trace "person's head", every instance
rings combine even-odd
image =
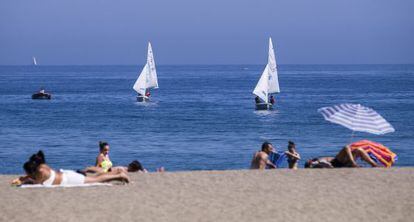
[[[263,143],[261,149],[262,151],[268,154],[274,151],[274,149],[271,143],[266,141],[266,142]]]
[[[270,98],[274,98],[272,94],[270,97]]]
[[[142,165],[138,160],[135,160],[131,162],[128,166],[128,172],[131,172],[144,171],[144,169]]]
[[[304,165],[304,168],[311,168],[313,162],[312,159],[310,159],[306,161]]]
[[[291,152],[296,150],[296,147],[294,142],[290,141],[288,143],[288,150]]]
[[[109,145],[108,143],[103,141],[99,141],[99,145],[100,153],[102,153],[104,155],[108,155],[109,153]]]
[[[46,161],[45,160],[44,154],[40,149],[37,153],[32,155],[27,162],[24,163],[23,167],[27,175],[33,178],[34,178],[36,173],[38,169],[41,164],[45,164]]]

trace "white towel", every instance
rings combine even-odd
[[[112,184],[108,183],[86,183],[88,184],[70,185],[50,185],[32,184],[34,185],[27,184],[19,186],[21,188],[51,188],[68,187],[83,187],[100,186],[112,186]]]

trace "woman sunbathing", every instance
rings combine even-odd
[[[106,182],[115,181],[129,182],[129,178],[126,174],[122,172],[114,174],[103,174],[95,176],[85,176],[74,171],[68,170],[62,170],[58,172],[49,167],[46,163],[44,155],[42,151],[40,151],[36,154],[32,155],[28,161],[23,165],[23,167],[27,175],[16,179],[12,181],[12,185],[31,184],[54,185],[78,185],[92,183]]]
[[[373,168],[378,166],[374,160],[369,156],[367,152],[360,148],[352,150],[349,146],[344,146],[335,157],[322,157],[316,158],[309,160],[305,163],[305,168],[331,168],[354,167],[360,167],[356,162],[357,159],[360,158],[371,165]]]

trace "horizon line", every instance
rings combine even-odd
[[[0,64],[0,66],[141,66],[145,64],[39,64],[35,65],[29,64],[14,64],[10,65],[6,64]],[[286,63],[284,64],[279,64],[276,66],[295,65],[305,65],[303,66],[310,65],[414,65],[414,63]],[[265,64],[234,64],[228,63],[230,64],[156,64],[156,66],[244,66],[254,66],[267,65]]]

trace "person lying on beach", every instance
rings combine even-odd
[[[288,143],[288,151],[285,152],[285,153],[287,157],[288,167],[291,169],[298,169],[298,161],[300,160],[300,156],[298,152],[296,150],[296,146],[294,142],[290,141]]]
[[[262,145],[261,151],[257,151],[254,155],[252,160],[250,169],[261,169],[272,168],[276,168],[276,165],[272,163],[269,159],[269,154],[274,151],[274,149],[271,143],[267,142],[264,142]]]
[[[373,167],[379,167],[376,163],[368,154],[364,149],[358,148],[353,150],[348,146],[344,146],[335,157],[322,157],[316,158],[309,160],[305,163],[305,168],[331,168],[354,167],[360,167],[356,162],[357,159],[360,158],[369,164]]]
[[[126,173],[131,172],[141,172],[146,173],[148,172],[142,165],[138,160],[134,160],[127,166],[121,166],[113,167],[107,172],[122,172]],[[101,167],[91,166],[92,167],[87,167],[86,169],[76,171],[82,174],[86,175],[86,173],[90,173],[97,174],[107,173]],[[160,172],[164,171],[164,169],[162,166],[160,169]]]
[[[24,163],[23,167],[27,175],[13,180],[12,185],[32,184],[53,185],[79,185],[91,183],[97,183],[115,181],[130,182],[128,177],[124,172],[118,173],[109,173],[96,176],[85,176],[74,171],[70,170],[66,170],[56,171],[49,167],[46,163],[44,155],[41,150],[37,153],[32,155],[28,161]]]

